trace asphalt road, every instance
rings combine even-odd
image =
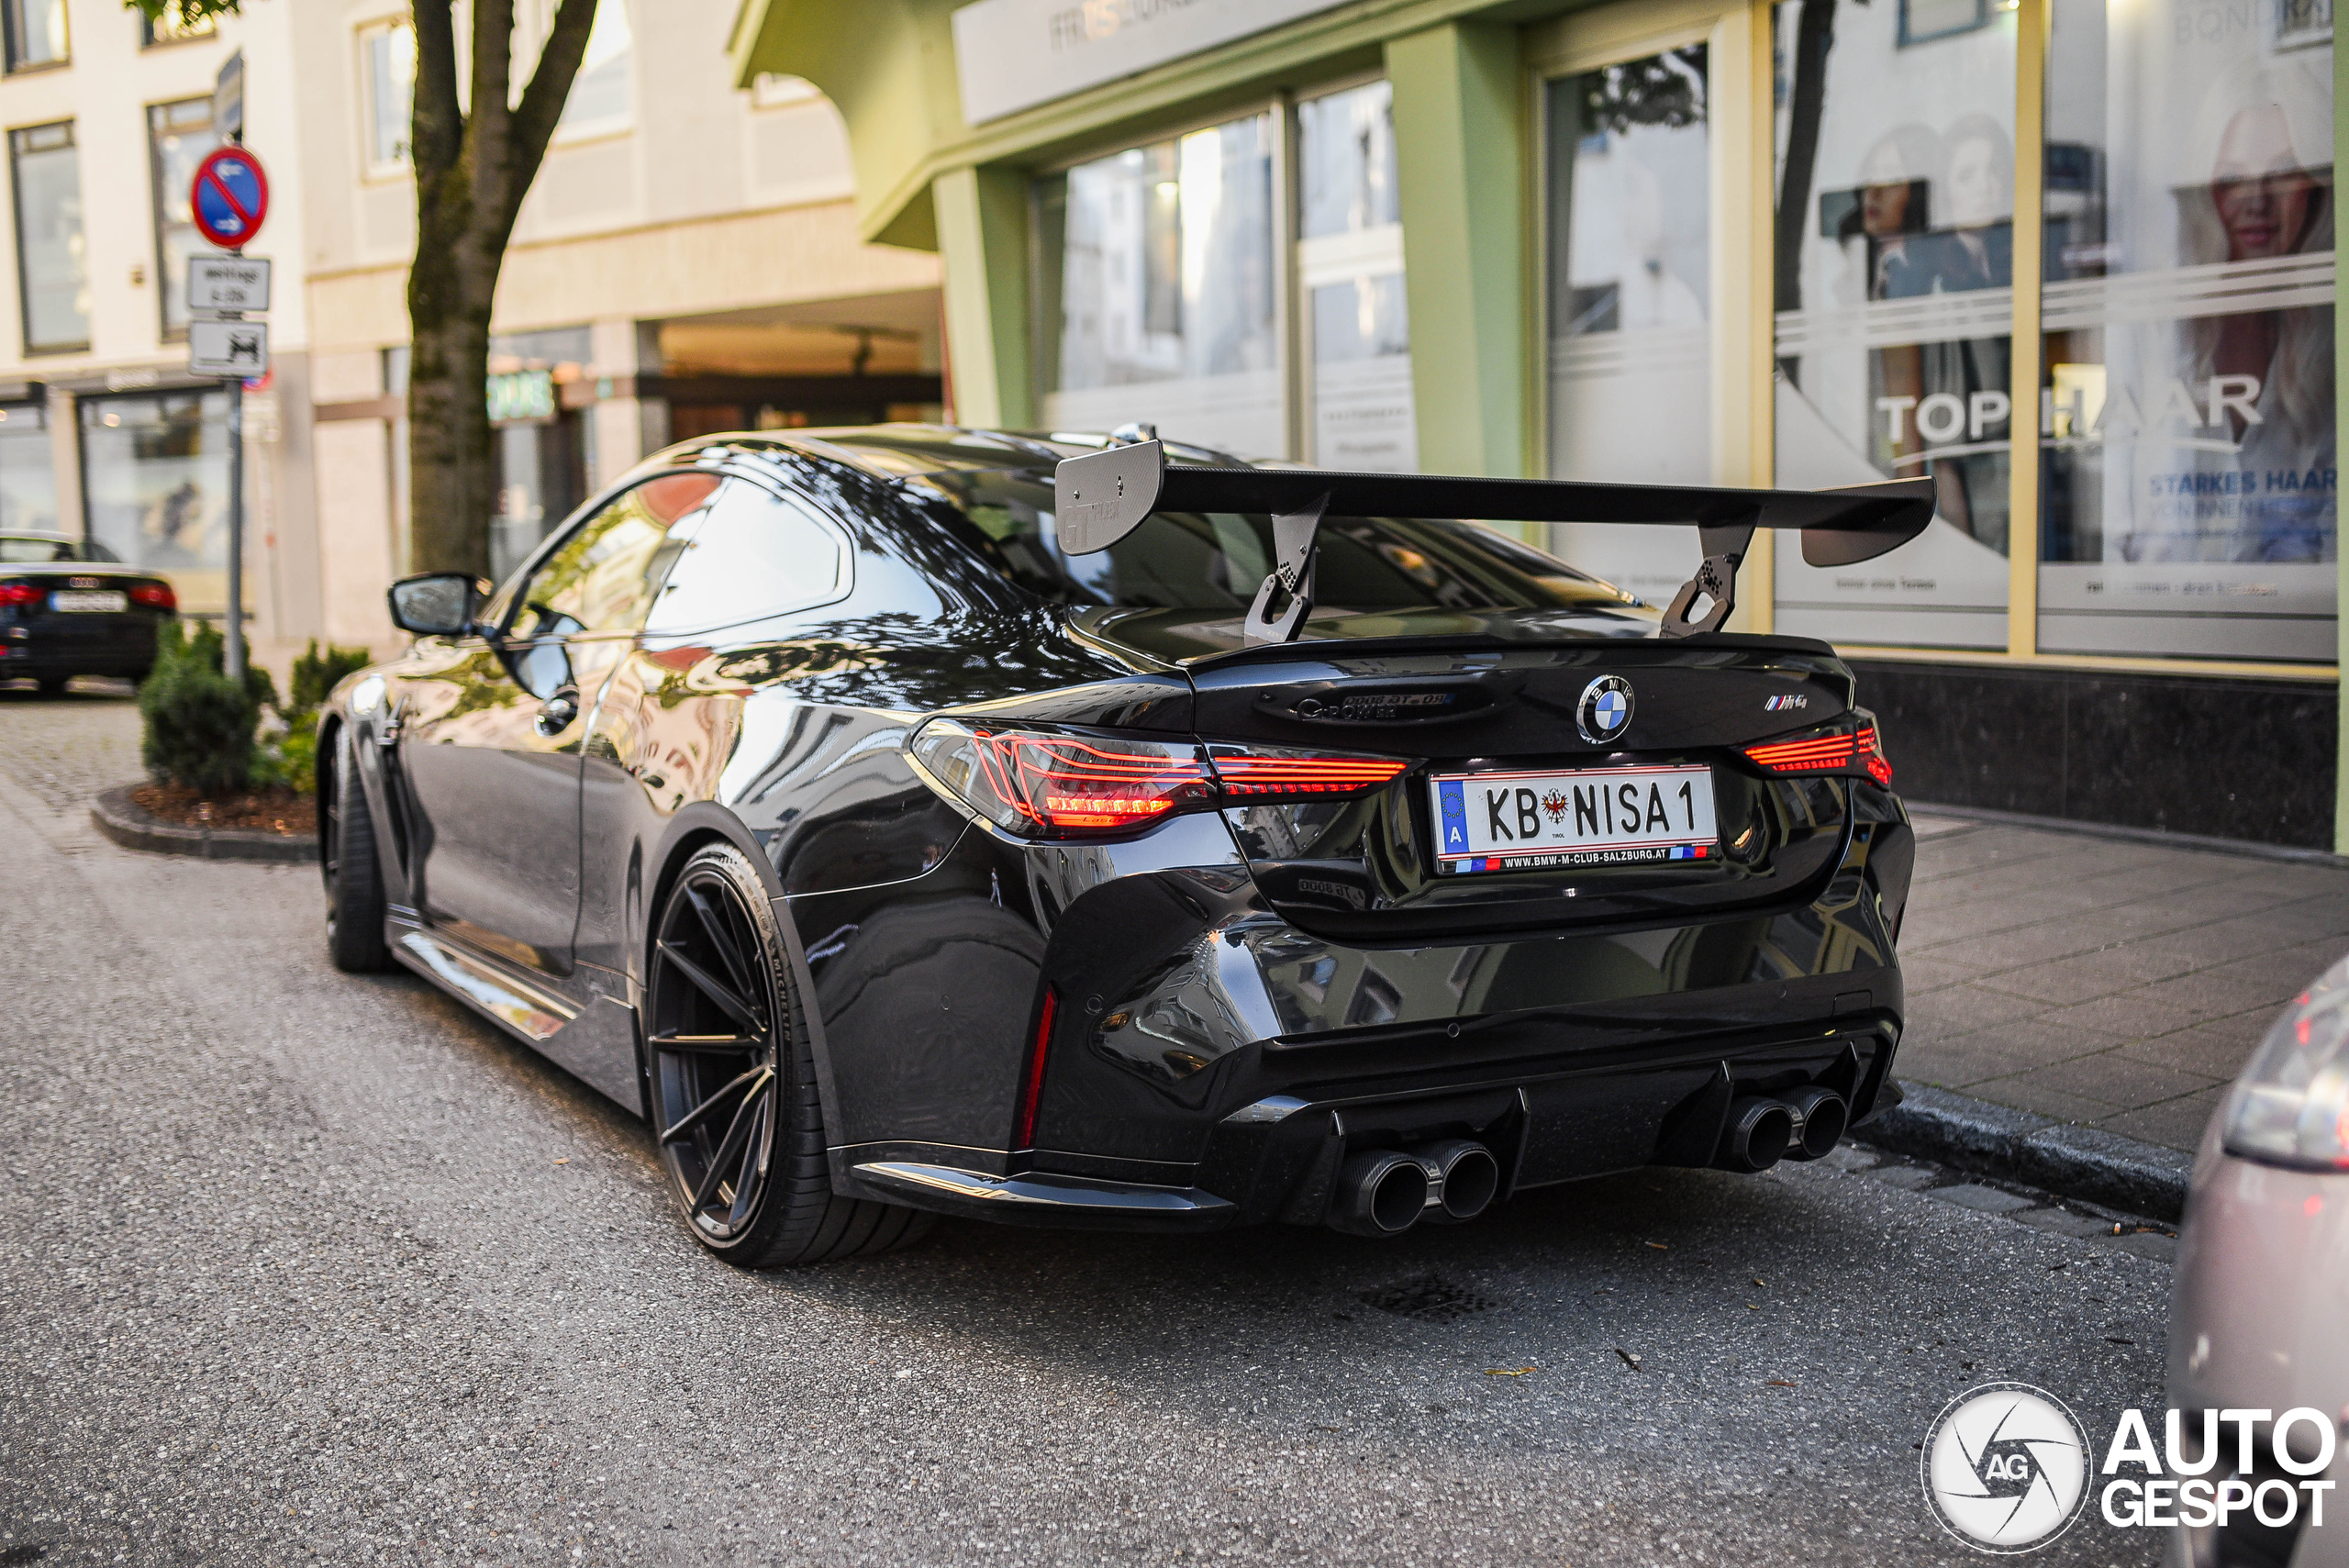
[[[1,770],[0,894],[0,1562],[1113,1563],[1216,1560],[1407,1564],[1974,1561],[1923,1509],[1915,1445],[1946,1400],[1980,1381],[2017,1378],[2058,1393],[2102,1443],[2124,1405],[2158,1406],[2169,1266],[2120,1245],[1964,1207],[1983,1189],[1927,1195],[1928,1169],[1787,1167],[1762,1177],[1649,1172],[1531,1195],[1475,1225],[1377,1243],[1284,1228],[1180,1242],[946,1224],[909,1253],[797,1273],[744,1274],[705,1257],[673,1219],[640,1125],[414,979],[342,977],[325,962],[315,873],[141,856],[95,838],[70,790],[41,791]],[[2092,1514],[2039,1562],[2150,1562],[2159,1542],[2104,1527]]]

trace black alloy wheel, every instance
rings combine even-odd
[[[662,906],[648,959],[646,1053],[656,1140],[687,1227],[707,1248],[731,1262],[752,1268],[810,1263],[884,1251],[910,1242],[929,1229],[932,1216],[890,1205],[838,1196],[831,1190],[810,1045],[783,937],[763,885],[747,857],[730,844],[714,844],[698,851],[679,872]]]
[[[347,729],[340,730],[318,781],[319,860],[326,895],[328,943],[332,962],[345,973],[378,973],[392,967],[385,935],[386,898],[375,834],[352,743]]]

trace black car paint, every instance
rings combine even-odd
[[[1827,646],[1800,639],[1721,636],[1660,645],[1633,619],[1431,614],[1424,634],[1378,640],[1319,620],[1298,646],[1197,658],[1201,632],[1174,615],[1045,606],[995,574],[923,490],[827,442],[735,437],[664,454],[631,478],[698,462],[793,491],[819,508],[850,545],[854,570],[833,602],[691,636],[581,639],[564,644],[579,714],[550,730],[526,646],[435,637],[340,687],[322,724],[351,736],[373,810],[391,823],[394,950],[626,1106],[647,1110],[635,1017],[662,882],[698,843],[722,837],[752,857],[779,906],[809,1021],[836,1188],[865,1196],[957,1207],[872,1173],[882,1161],[919,1160],[1002,1176],[1020,1170],[1212,1194],[1184,1223],[1310,1218],[1347,1140],[1459,1132],[1492,1140],[1515,1187],[1655,1162],[1706,1162],[1705,1107],[1737,1092],[1837,1082],[1864,1115],[1886,1078],[1904,1003],[1893,945],[1914,848],[1898,800],[1862,780],[1771,778],[1705,739],[1735,708],[1742,740],[1804,728],[1851,706],[1852,678]],[[1123,842],[1024,844],[965,816],[916,774],[903,747],[920,717],[943,709],[1060,724],[1412,755],[1418,762],[1397,787],[1367,802],[1185,813]],[[1702,758],[1723,782],[1724,838],[1748,818],[1771,825],[1756,854],[1695,873],[1637,865],[1578,872],[1571,905],[1550,878],[1426,874],[1425,774],[1530,759],[1557,766]],[[1631,728],[1611,751],[1565,737],[1575,692],[1598,672],[1630,673],[1642,693]],[[1408,725],[1328,700],[1339,687],[1375,693],[1474,690],[1458,714]],[[1058,998],[1033,1150],[1013,1149],[1015,1103],[1048,986]],[[933,447],[958,462],[1047,468],[1052,450],[940,437]],[[1764,698],[1793,695],[1802,708],[1761,720]]]
[[[118,590],[126,595],[126,608],[119,612],[60,612],[47,597],[36,605],[0,605],[0,680],[25,678],[55,681],[83,674],[142,680],[154,663],[158,628],[176,611],[140,604],[128,597],[134,588],[164,584],[153,573],[109,562],[73,561],[0,564],[0,583],[23,582],[51,590]]]

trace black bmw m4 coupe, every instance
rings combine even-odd
[[[1340,473],[1241,462],[1128,429],[1108,439],[891,426],[707,438],[653,457],[572,517],[503,586],[445,573],[403,580],[392,598],[413,648],[340,685],[320,723],[321,843],[332,960],[348,971],[407,965],[648,1121],[685,1223],[710,1251],[751,1267],[812,1262],[902,1245],[941,1213],[1024,1223],[1179,1230],[1279,1220],[1376,1236],[1465,1220],[1520,1190],[1651,1163],[1750,1170],[1822,1153],[1888,1100],[1904,1004],[1895,949],[1914,851],[1882,740],[1833,649],[1808,639],[1722,632],[1739,563],[1757,527],[1795,530],[1816,564],[1867,560],[1931,520],[1929,481],[1816,494]],[[1492,528],[1463,519],[1639,523],[1701,565],[1663,612]]]

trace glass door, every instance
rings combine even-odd
[[[1418,467],[1410,357],[1390,83],[1381,81],[1303,100],[1296,107],[1298,209],[1296,270],[1308,366],[1307,461],[1321,467],[1355,472],[1410,472]]]
[[[1555,478],[1623,483],[1709,484],[1718,479],[1712,417],[1716,367],[1713,317],[1714,222],[1709,44],[1694,41],[1569,72],[1542,83],[1546,272],[1548,470]],[[1654,603],[1666,603],[1697,565],[1693,537],[1673,530],[1615,525],[1553,524],[1551,547],[1564,559]]]

